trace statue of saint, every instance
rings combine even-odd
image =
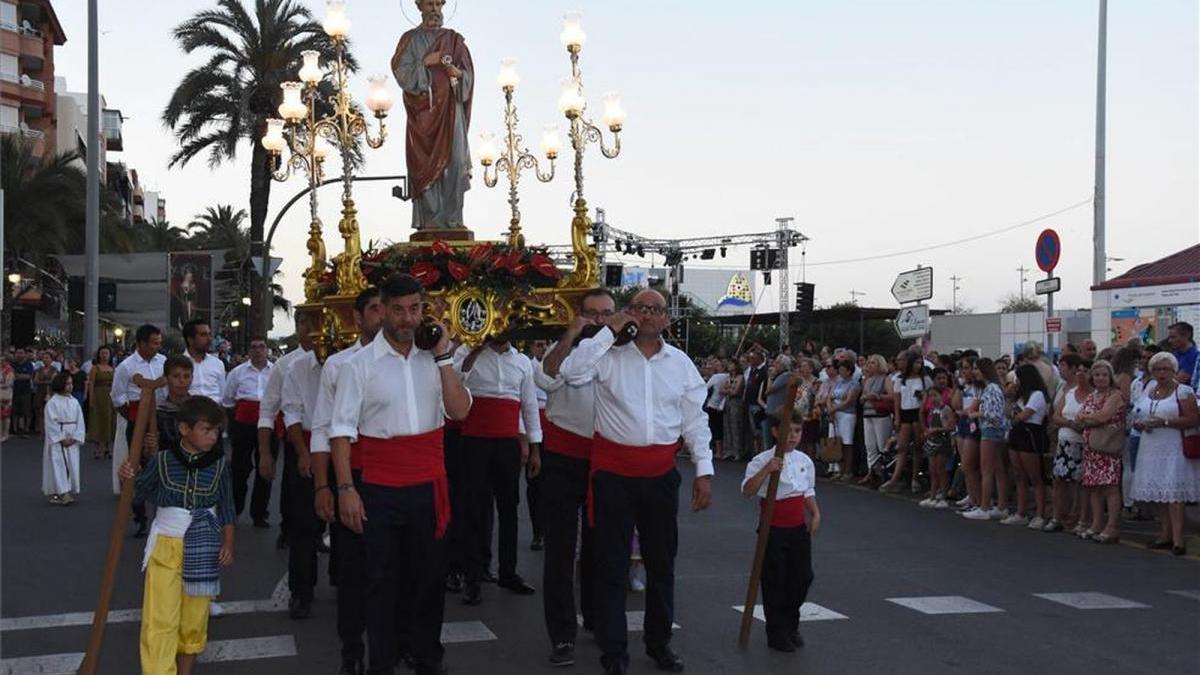
[[[443,26],[443,0],[415,0],[422,19],[421,25],[404,33],[401,37],[391,61],[391,69],[403,92],[403,102],[407,115],[406,148],[407,169],[413,204],[413,227],[418,230],[463,228],[463,197],[470,184],[471,161],[468,140],[474,75],[471,57],[462,35]]]

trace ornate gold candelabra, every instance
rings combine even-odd
[[[481,134],[480,162],[484,168],[484,184],[490,188],[497,184],[500,171],[507,175],[509,186],[508,202],[511,210],[508,244],[515,247],[522,245],[523,241],[520,231],[520,219],[518,187],[521,171],[525,169],[532,169],[540,182],[548,182],[553,179],[555,171],[555,160],[561,148],[556,126],[548,125],[543,135],[541,149],[550,164],[549,172],[543,174],[538,159],[523,146],[523,137],[517,132],[518,118],[516,107],[513,101],[515,89],[520,80],[516,70],[516,59],[506,58],[501,60],[501,67],[498,82],[505,96],[505,139],[503,152],[497,149],[493,133]]]
[[[324,270],[325,254],[320,221],[316,213],[316,186],[321,180],[321,162],[330,150],[329,143],[336,144],[340,151],[343,169],[342,213],[338,228],[344,242],[344,249],[336,261],[337,300],[352,298],[368,285],[361,271],[362,254],[357,212],[353,198],[353,177],[351,169],[356,139],[361,136],[371,149],[382,147],[387,135],[385,118],[393,103],[382,77],[371,77],[366,105],[379,123],[378,136],[372,136],[365,116],[356,109],[348,90],[349,72],[345,59],[346,39],[351,25],[345,14],[345,0],[328,0],[323,28],[334,44],[334,59],[331,72],[334,89],[333,112],[318,119],[316,111],[317,85],[326,78],[316,51],[303,52],[304,62],[298,74],[302,82],[286,82],[282,85],[283,101],[279,107],[280,119],[268,120],[268,130],[262,141],[279,165],[282,151],[286,148],[292,154],[273,174],[273,178],[282,181],[290,177],[294,167],[305,172],[313,189],[310,195],[311,218],[308,247],[312,259],[305,275],[306,305],[318,313],[320,298],[317,282]],[[340,333],[344,327],[353,325],[339,308],[345,302],[331,302],[336,315],[333,328]]]
[[[563,80],[558,106],[569,121],[569,135],[575,154],[574,172],[575,184],[574,217],[572,221],[572,246],[576,252],[586,247],[591,224],[584,195],[583,155],[588,143],[598,143],[603,156],[610,159],[618,156],[621,150],[620,135],[626,116],[618,94],[614,92],[604,95],[602,99],[604,104],[603,121],[613,135],[613,144],[611,148],[605,143],[602,130],[587,118],[579,57],[586,40],[579,12],[565,15],[560,40],[568,52],[571,65],[571,76]],[[598,277],[596,256],[575,256],[575,268],[563,283],[567,286],[582,286]]]

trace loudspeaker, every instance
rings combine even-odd
[[[35,310],[14,307],[11,313],[10,345],[17,347],[24,347],[32,345],[34,341],[36,323]]]
[[[604,286],[611,288],[618,288],[622,287],[623,277],[623,265],[617,264],[606,264],[604,271]]]

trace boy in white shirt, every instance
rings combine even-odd
[[[820,525],[821,517],[815,494],[815,468],[811,458],[795,449],[800,444],[803,418],[792,414],[785,444],[787,449],[782,458],[775,457],[775,447],[760,453],[748,463],[741,492],[746,497],[759,496],[761,507],[765,510],[768,479],[772,473],[779,473],[779,481],[761,577],[762,598],[769,648],[791,653],[805,644],[798,630],[800,610],[813,580],[811,560],[811,538]],[[771,431],[779,444],[781,425],[777,423]]]

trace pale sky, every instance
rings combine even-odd
[[[558,40],[562,13],[582,9],[588,39],[582,58],[586,95],[598,117],[601,94],[619,89],[628,114],[620,157],[607,161],[593,145],[584,159],[588,204],[605,208],[610,223],[648,237],[709,236],[771,230],[777,217],[794,216],[796,228],[809,237],[807,279],[816,284],[817,305],[846,301],[854,289],[865,306],[896,306],[889,292],[895,273],[921,265],[935,267],[934,308],[951,305],[951,274],[961,276],[960,304],[994,312],[1005,295],[1018,290],[1018,266],[1030,267],[1028,293],[1037,277],[1033,241],[1043,227],[1056,227],[1063,239],[1059,309],[1090,305],[1092,208],[1088,205],[978,242],[868,262],[818,264],[931,246],[1027,221],[1089,198],[1093,187],[1097,0],[756,2],[580,0],[523,0],[518,3],[449,0],[446,23],[466,36],[478,72],[470,140],[477,148],[479,131],[501,132],[503,99],[495,79],[501,57],[516,56],[522,81],[516,95],[522,129],[534,153],[544,124],[563,123],[555,99],[570,62]],[[1191,245],[1198,240],[1198,14],[1194,0],[1114,0],[1109,3],[1107,181],[1108,255],[1118,257],[1110,276]],[[168,220],[179,226],[217,202],[248,208],[249,145],[243,145],[238,162],[210,170],[203,161],[167,171],[175,142],[158,117],[177,81],[204,58],[183,56],[170,37],[171,28],[211,1],[102,0],[99,82],[109,104],[126,114],[123,159],[167,199]],[[349,0],[353,49],[363,67],[353,90],[361,101],[369,73],[385,73],[398,36],[409,27],[397,0]],[[553,183],[522,180],[523,225],[529,242],[567,243],[572,185],[568,147]],[[390,197],[390,186],[374,182],[356,190],[364,239],[405,240],[410,233],[410,206]],[[86,15],[84,2],[57,2],[68,43],[56,53],[56,70],[75,91],[86,87]],[[486,189],[478,171],[466,201],[466,219],[478,238],[500,238],[508,222],[505,184]],[[275,237],[290,300],[302,299],[300,273],[305,265],[306,208],[292,209]],[[403,111],[399,103],[392,113],[388,143],[368,155],[367,174],[404,174]],[[331,254],[339,252],[337,191],[327,187],[320,206]],[[270,217],[304,182],[273,185]],[[749,265],[744,248],[714,266]],[[773,285],[759,309],[777,308]],[[324,2],[307,1],[319,19]]]

